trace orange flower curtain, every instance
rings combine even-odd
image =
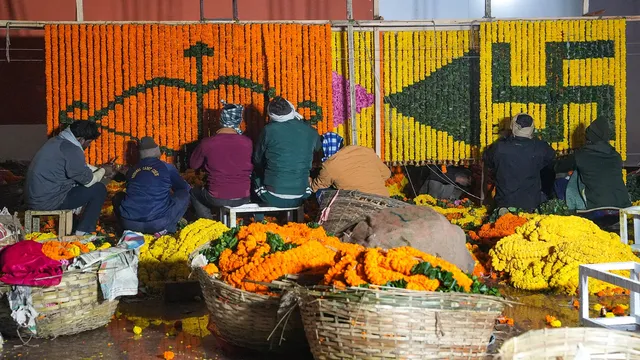
[[[248,135],[255,139],[266,121],[266,106],[270,98],[279,95],[291,101],[302,115],[322,133],[334,129],[332,117],[332,39],[330,25],[268,24],[194,24],[181,26],[152,24],[132,25],[49,25],[45,27],[47,110],[47,123],[50,136],[62,126],[76,120],[95,121],[101,126],[102,136],[88,152],[89,163],[102,163],[118,156],[118,163],[124,162],[130,142],[145,136],[153,136],[167,158],[171,158],[184,145],[194,142],[216,130],[222,100],[245,105],[244,116]]]

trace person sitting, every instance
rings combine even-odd
[[[239,127],[242,120],[243,106],[225,103],[221,116],[221,127],[214,136],[203,139],[190,157],[190,167],[194,169],[204,168],[207,175],[207,188],[196,187],[191,190],[191,201],[198,218],[212,218],[211,208],[228,206],[234,207],[250,203],[251,177],[253,166],[251,160],[253,148],[252,140],[243,135]]]
[[[608,121],[604,117],[599,117],[588,126],[585,133],[586,144],[571,155],[556,162],[555,166],[556,172],[566,172],[574,170],[566,190],[567,201],[571,208],[582,209],[595,209],[604,207],[625,208],[631,206],[630,198],[623,179],[623,164],[621,156],[609,142],[611,133]]]
[[[495,199],[497,208],[504,208],[513,207],[526,210],[536,209],[542,202],[544,198],[542,191],[541,172],[544,168],[551,165],[555,157],[555,152],[547,142],[533,138],[534,130],[533,118],[527,114],[518,114],[511,121],[512,135],[497,141],[488,148],[483,155],[483,160],[485,164],[493,173],[495,177],[496,193]]]
[[[159,148],[152,137],[143,137],[140,141],[138,147],[140,155],[140,162],[128,170],[126,189],[124,193],[117,193],[113,200],[114,211],[124,229],[158,236],[177,232],[177,225],[185,213],[188,207],[190,186],[180,175],[174,166],[160,160],[161,153]]]
[[[391,175],[391,171],[377,155],[373,149],[355,145],[344,146],[344,142],[341,136],[331,131],[323,135],[322,145],[323,151],[322,166],[318,175],[312,182],[312,191],[317,192],[330,187],[341,190],[355,190],[385,197],[389,197],[389,192],[385,186],[385,182]]]
[[[105,183],[113,176],[113,169],[110,163],[99,168],[86,164],[84,151],[101,135],[95,122],[80,120],[72,123],[57,136],[50,138],[38,151],[31,162],[27,172],[25,188],[25,202],[27,207],[32,210],[74,210],[83,207],[83,211],[75,228],[75,234],[81,236],[95,231],[102,207],[107,195]]]
[[[429,166],[430,172],[427,178],[421,187],[419,191],[420,194],[428,194],[436,199],[457,200],[461,197],[464,191],[469,191],[469,186],[471,185],[472,177],[471,171],[463,167],[453,166],[447,166],[445,174],[440,170],[438,166],[433,165]]]
[[[270,120],[268,124],[264,127],[253,154],[254,174],[254,190],[259,199],[271,206],[284,208],[300,206],[311,194],[309,175],[312,164],[314,152],[321,149],[320,137],[315,129],[306,122],[302,121],[302,116],[296,112],[294,106],[288,101],[281,97],[276,97],[269,104],[267,108]]]

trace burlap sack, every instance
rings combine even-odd
[[[365,220],[358,223],[350,233],[346,233],[341,239],[346,242],[355,243],[368,247],[378,247],[386,249],[403,246],[411,246],[422,251],[441,258],[454,264],[466,273],[472,273],[474,266],[474,261],[466,247],[466,236],[461,228],[450,223],[446,218],[429,207],[415,206],[408,206],[401,208],[388,208],[369,215]]]
[[[5,208],[0,211],[0,248],[13,244],[20,240],[21,234],[23,230],[22,226],[18,218],[17,213],[11,215],[6,208]]]

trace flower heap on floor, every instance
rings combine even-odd
[[[408,183],[407,179],[404,175],[401,167],[396,166],[392,168],[393,175],[390,178],[386,180],[385,185],[389,192],[390,197],[395,198],[402,200],[407,200],[406,196],[403,191],[403,190]]]
[[[228,228],[220,222],[206,219],[200,219],[181,230],[176,236],[166,235],[157,239],[151,235],[145,235],[145,243],[140,249],[140,264],[138,272],[141,283],[152,291],[160,290],[166,281],[183,281],[187,279],[190,272],[187,262],[189,255],[199,247],[212,240],[218,239]]]
[[[110,248],[111,244],[102,240],[97,240],[92,242],[70,241],[70,242],[54,240],[52,239],[57,239],[56,235],[49,233],[31,233],[26,235],[25,236],[25,240],[31,240],[41,242],[43,243],[42,249],[42,253],[49,258],[55,260],[70,260],[82,254],[88,253],[92,251]]]
[[[507,273],[510,278],[510,282],[514,287],[529,290],[556,290],[575,295],[578,287],[578,270],[580,264],[590,264],[610,262],[640,261],[633,253],[629,246],[621,243],[618,234],[605,232],[589,220],[574,216],[540,215],[533,218],[515,230],[515,234],[504,237],[489,252],[493,269]],[[595,294],[612,289],[613,285],[592,279],[589,283],[589,293]],[[613,272],[628,277],[628,271]]]
[[[459,226],[466,230],[470,229],[474,229],[481,226],[487,215],[487,207],[476,207],[470,200],[466,199],[453,201],[443,200],[439,200],[427,194],[422,194],[413,199],[414,203],[419,206],[426,206],[430,207],[447,218],[451,223]]]
[[[327,235],[323,228],[313,224],[308,225],[291,223],[284,226],[273,224],[254,223],[228,232],[201,252],[209,262],[203,269],[210,275],[215,275],[234,287],[253,292],[273,295],[268,288],[260,283],[268,283],[281,278],[288,274],[314,274],[322,276],[321,284],[344,288],[348,286],[365,286],[376,285],[427,291],[452,291],[477,293],[498,294],[497,290],[489,288],[479,282],[477,278],[465,274],[454,265],[443,260],[410,247],[404,247],[385,250],[374,248],[366,249],[360,245],[343,243],[336,238]]]

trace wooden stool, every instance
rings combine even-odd
[[[230,228],[237,225],[237,214],[244,213],[266,213],[287,211],[287,221],[291,222],[293,217],[293,213],[296,213],[296,222],[304,222],[304,209],[302,205],[298,207],[286,208],[271,207],[264,205],[252,203],[236,207],[231,207],[227,206],[219,209],[220,213],[220,221]]]
[[[25,233],[40,232],[40,216],[59,216],[59,222],[58,236],[60,237],[70,235],[72,230],[73,220],[73,210],[59,210],[41,211],[29,210],[25,212]]]

